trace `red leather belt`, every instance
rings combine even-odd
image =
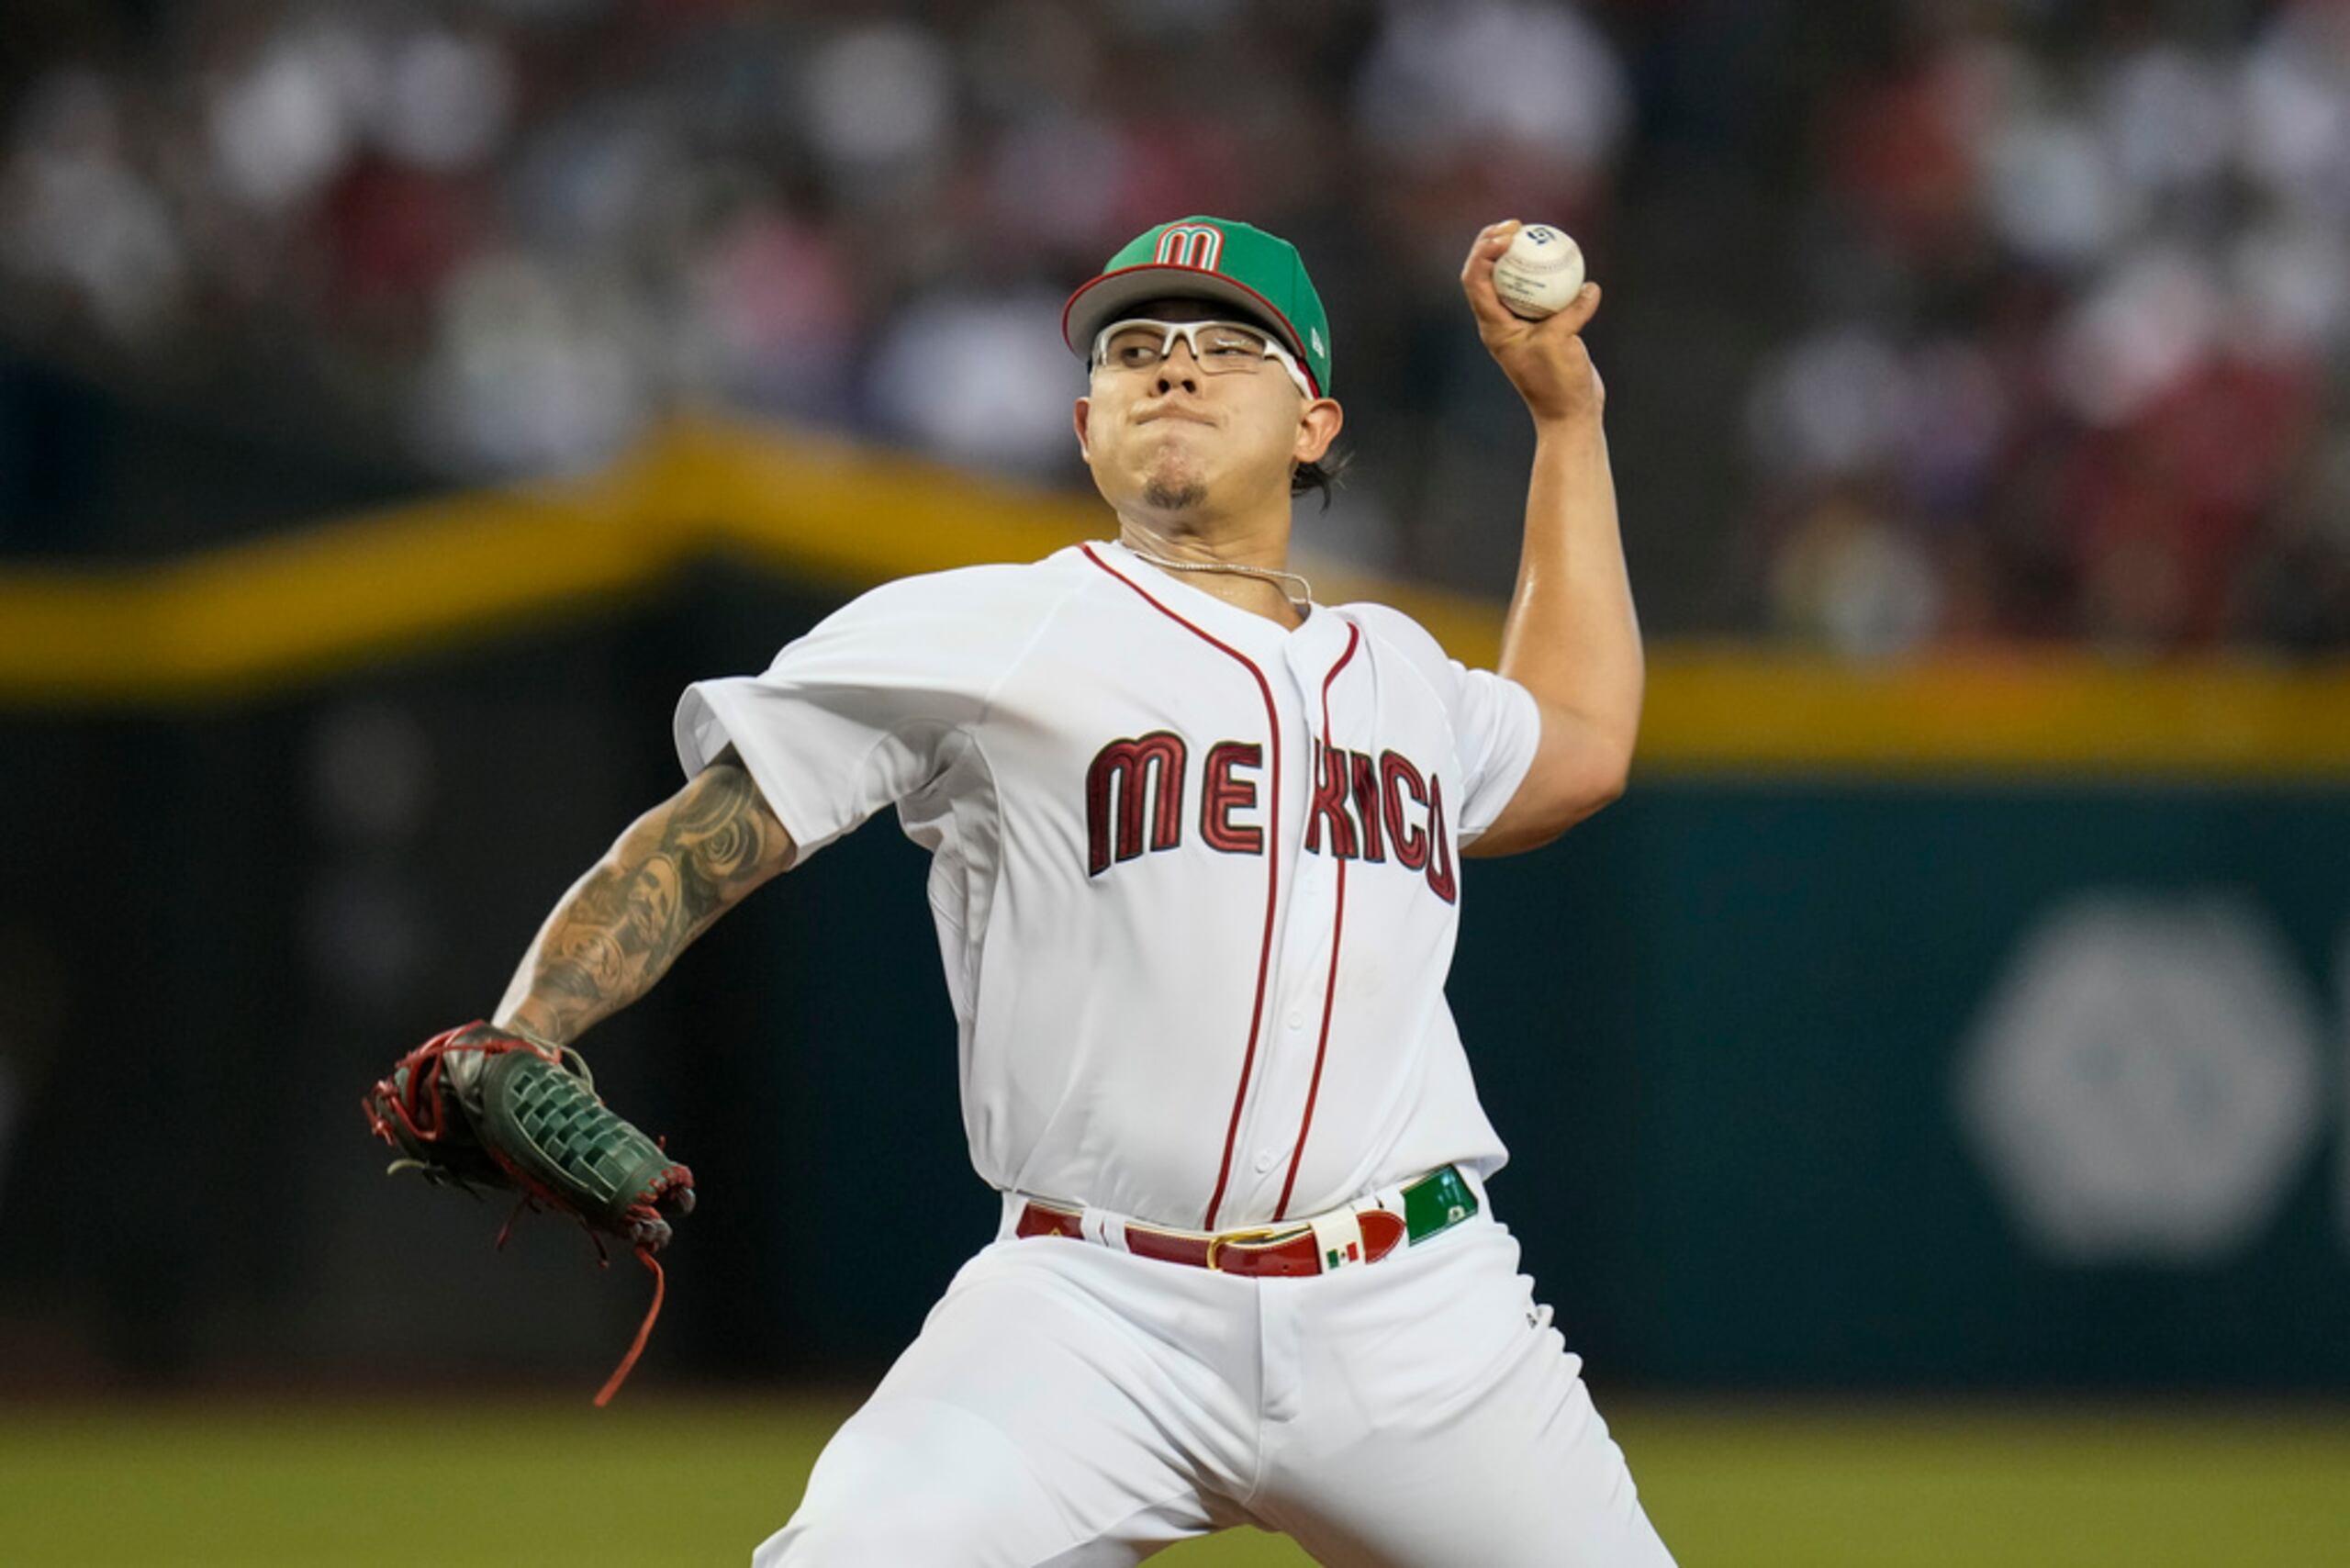
[[[1207,1233],[1168,1230],[1130,1222],[1123,1226],[1126,1249],[1136,1255],[1248,1277],[1305,1277],[1326,1272],[1326,1260],[1310,1222],[1263,1229]],[[1362,1258],[1342,1261],[1377,1261],[1391,1253],[1407,1234],[1405,1217],[1381,1208],[1365,1208],[1356,1215],[1361,1236]],[[1080,1213],[1030,1199],[1020,1215],[1014,1234],[1021,1238],[1057,1236],[1086,1240]]]

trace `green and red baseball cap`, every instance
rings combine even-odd
[[[1243,222],[1207,216],[1192,216],[1150,229],[1114,253],[1100,274],[1076,289],[1064,308],[1065,342],[1080,356],[1089,355],[1098,330],[1149,300],[1172,297],[1201,298],[1230,304],[1276,332],[1304,366],[1317,396],[1327,396],[1330,384],[1330,330],[1324,308],[1293,244]]]

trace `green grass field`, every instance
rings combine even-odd
[[[587,1564],[735,1564],[789,1512],[820,1443],[848,1406],[836,1401],[668,1401],[633,1392],[609,1413],[578,1402],[468,1410],[323,1401],[216,1411],[195,1405],[0,1407],[0,1561],[16,1568],[455,1568]],[[1608,1411],[1658,1526],[1684,1565],[1816,1568],[2050,1564],[2071,1568],[2311,1568],[2350,1562],[2350,1413],[1963,1408],[1697,1405],[1617,1400]],[[1155,1561],[1183,1568],[1263,1568],[1307,1562],[1285,1541],[1246,1530],[1175,1549]]]

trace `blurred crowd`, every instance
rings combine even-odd
[[[1508,212],[1567,223],[1601,263],[1639,202],[1642,141],[1659,129],[1632,58],[1669,14],[1677,39],[1753,27],[1738,6],[1495,0],[182,0],[54,10],[0,131],[0,326],[15,343],[163,386],[274,387],[287,407],[369,431],[453,481],[565,470],[609,457],[666,409],[715,401],[1048,482],[1080,483],[1068,409],[1082,381],[1057,330],[1065,293],[1141,227],[1194,210],[1243,216],[1301,241],[1330,303],[1338,391],[1365,458],[1309,540],[1367,564],[1495,589],[1514,562],[1516,471],[1489,427],[1510,411],[1461,317],[1455,274],[1469,234]],[[1746,487],[1721,498],[1723,602],[1757,625],[1865,655],[1955,642],[2058,638],[2144,650],[2237,640],[2304,649],[2350,644],[2350,436],[2338,390],[2350,365],[2350,0],[1904,0],[1788,91],[1723,97],[1724,140],[1768,140],[1737,116],[1796,116],[1814,134],[1792,140],[1767,265],[1802,283],[1803,308],[1740,346],[1746,421]]]
[[[0,253],[11,326],[159,369],[254,363],[382,421],[438,470],[455,478],[547,472],[606,457],[664,409],[711,399],[1028,476],[1080,481],[1069,411],[1083,376],[1058,334],[1066,293],[1140,229],[1192,211],[1245,216],[1303,243],[1330,299],[1338,388],[1360,416],[1397,402],[1414,322],[1387,300],[1431,301],[1472,346],[1453,279],[1470,235],[1500,210],[1595,216],[1628,120],[1622,69],[1599,30],[1575,9],[1523,0],[1378,6],[1348,0],[974,0],[947,4],[778,4],[765,0],[187,0],[115,37],[80,39],[28,84],[0,151]],[[1331,540],[1373,564],[1396,565],[1398,498],[1359,484]]]
[[[1844,84],[1818,106],[1812,196],[1793,232],[1812,320],[1762,368],[1749,405],[1769,616],[1777,626],[1860,653],[1895,652],[1932,642],[2068,638],[2139,653],[2230,640],[2307,650],[2350,647],[2350,431],[2342,392],[2350,375],[2350,4],[2300,0],[2282,5],[2087,6],[1972,3],[1913,6],[1889,62]]]

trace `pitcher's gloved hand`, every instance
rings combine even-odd
[[[654,1305],[629,1355],[597,1400],[600,1406],[623,1379],[643,1344],[662,1299],[660,1270],[653,1256],[672,1238],[671,1219],[691,1212],[695,1199],[691,1170],[603,1103],[579,1054],[476,1022],[435,1036],[403,1057],[362,1101],[371,1129],[401,1152],[389,1170],[416,1170],[435,1184],[518,1191],[525,1205],[572,1215],[591,1231],[617,1236],[632,1248],[657,1279]]]

